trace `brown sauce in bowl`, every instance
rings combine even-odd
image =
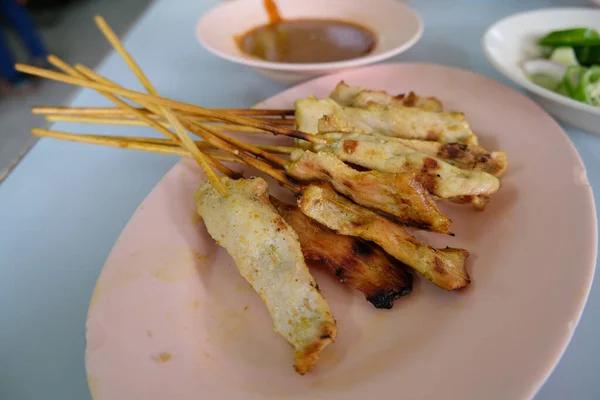
[[[368,55],[375,47],[377,42],[375,34],[369,29],[354,23],[339,20],[327,19],[301,19],[285,20],[271,17],[272,22],[252,29],[236,38],[240,50],[246,54],[266,61],[288,63],[319,63],[340,61],[352,59]]]

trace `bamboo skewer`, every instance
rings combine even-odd
[[[87,75],[88,77],[104,84],[118,86],[117,84],[87,68],[87,67],[77,64],[75,68],[80,72]],[[260,156],[272,162],[277,165],[282,166],[287,164],[286,161],[272,154],[270,154],[265,150],[260,149],[256,150],[253,146],[253,154]],[[220,132],[205,125],[204,127],[211,133],[223,140],[228,141],[241,148],[248,145],[242,142],[224,135]],[[148,110],[158,113],[163,112],[154,105],[149,104],[145,104],[145,101],[140,103],[150,109]],[[182,117],[187,121],[188,117]]]
[[[148,108],[152,112],[158,115],[163,114],[167,117],[169,125],[176,124],[175,127],[179,134],[179,138],[177,142],[184,143],[186,147],[195,144],[187,134],[184,127],[175,116],[172,112],[165,112],[166,110],[162,107],[151,104],[147,104],[143,101],[140,101],[140,104]],[[85,75],[89,78],[107,85],[110,85],[115,88],[121,88],[118,84],[96,73],[83,65],[77,64],[75,67],[77,71]],[[192,154],[197,156],[200,151],[196,145],[194,150],[188,149]],[[218,169],[227,168],[226,166],[217,165]],[[224,172],[227,175],[231,176],[231,173]]]
[[[186,148],[202,169],[213,187],[224,197],[229,196],[229,191],[218,177],[213,169],[218,163],[212,162],[208,156],[201,152],[189,136],[178,118],[165,107],[159,107],[159,109],[175,131],[176,136],[172,137],[173,133],[145,116],[141,118],[162,132],[168,132],[167,137],[171,137],[174,141],[179,142]],[[140,81],[150,94],[157,96],[158,94],[156,90],[130,54],[126,50],[118,38],[102,17],[98,16],[94,19],[104,35],[113,47],[122,57]],[[128,111],[132,111],[131,106]]]
[[[185,129],[175,115],[165,110],[165,116],[174,128],[183,144],[183,147],[187,149],[203,170],[211,184],[223,197],[227,197],[229,195],[229,191],[217,176],[209,164],[210,162],[208,156],[201,152],[189,136]]]
[[[112,47],[116,50],[149,94],[156,96],[158,96],[158,92],[134,59],[125,48],[118,37],[101,16],[96,16],[95,21],[98,27]],[[175,130],[182,141],[195,147],[191,142],[191,140],[186,140],[187,134],[183,134],[183,138],[181,131],[183,128],[177,119],[178,118],[165,107],[158,107],[158,110],[170,123]],[[116,87],[120,86],[115,83],[112,84]],[[110,83],[107,79],[106,85]],[[155,114],[157,110],[154,110]]]
[[[190,156],[190,152],[185,149],[171,145],[155,143],[151,142],[158,139],[117,137],[98,135],[76,134],[37,128],[33,128],[32,132],[35,136],[52,138],[65,141],[101,145],[118,148],[151,152],[181,156]],[[292,180],[281,170],[277,169],[266,163],[238,149],[234,146],[214,136],[210,133],[205,131],[203,127],[197,127],[196,130],[199,136],[204,136],[206,141],[218,149],[224,151],[231,155],[214,153],[213,152],[212,157],[221,161],[241,163],[253,167],[258,170],[263,172],[282,184],[295,193],[300,193],[303,187]]]
[[[301,189],[301,186],[292,181],[282,170],[276,169],[270,165],[248,154],[229,143],[215,136],[209,131],[207,131],[205,127],[198,126],[196,127],[190,127],[192,131],[217,148],[233,155],[234,156],[239,158],[243,163],[253,167],[267,174],[290,189],[295,193],[299,193]]]
[[[215,187],[222,195],[226,194],[225,188],[210,168],[208,173],[204,168],[201,159],[207,162],[224,174],[228,176],[236,175],[237,173],[218,162],[212,159],[210,155],[202,153],[186,134],[184,128],[183,132],[189,141],[183,138],[182,139],[180,130],[177,135],[168,130],[166,131],[170,133],[169,137],[179,144],[184,145],[195,159],[200,165],[211,182],[211,183],[218,182]],[[78,64],[75,68],[79,73],[85,76],[89,79],[99,81],[117,87],[117,84],[103,77],[86,67]],[[161,125],[154,121],[150,125],[161,132],[165,131],[165,128],[161,129],[156,128]],[[162,108],[150,106],[156,114],[163,112]],[[173,126],[171,121],[167,123],[167,124],[176,130],[181,128],[181,126]],[[148,118],[143,118],[144,122],[153,121]],[[143,101],[141,105],[145,105]]]
[[[65,107],[43,106],[39,106],[31,108],[32,114],[43,115],[97,117],[118,118],[127,119],[135,117],[121,108],[107,107],[90,108],[86,107]],[[270,124],[291,126],[295,123],[293,118],[281,118],[259,117],[254,117],[254,119],[262,120]],[[192,113],[177,111],[178,115],[185,116],[198,122],[222,122],[212,118],[202,117]],[[133,108],[136,110],[145,114],[152,119],[162,119],[162,116],[157,115],[150,112],[144,108]],[[246,127],[245,129],[263,133],[270,133],[268,132],[254,128]],[[226,112],[229,110],[215,109],[213,111]],[[265,110],[268,111],[280,111],[278,110]],[[230,126],[240,126],[238,125],[227,125]],[[249,110],[255,111],[253,108]]]
[[[156,90],[150,81],[143,72],[132,56],[130,55],[121,42],[118,37],[101,16],[96,16],[94,19],[96,24],[107,40],[111,45],[119,54],[126,63],[149,94],[157,96],[158,94]]]
[[[140,120],[145,122],[149,125],[154,128],[167,137],[178,142],[177,136],[172,132],[151,119],[147,118],[145,114],[137,112],[134,108],[112,94],[105,92],[100,92],[100,93],[123,109],[128,111],[137,116]],[[72,76],[76,77],[85,78],[85,76],[59,58],[53,55],[48,55],[48,62],[57,68]],[[211,165],[223,173],[228,175],[236,172],[223,165],[212,160],[208,160]]]
[[[269,161],[279,166],[283,166],[287,165],[287,161],[277,156],[259,148],[254,147],[236,139],[227,136],[218,131],[208,127],[209,126],[199,127],[204,129],[221,140],[228,142],[239,148],[246,150],[251,150],[252,153]],[[99,82],[116,87],[119,85],[109,80],[90,70],[88,68],[78,64],[76,68],[78,71]],[[135,73],[141,82],[145,82],[146,88],[154,95],[158,95],[155,89],[142,72],[134,61],[127,61],[128,65],[132,68],[136,68],[139,70]],[[173,118],[177,118],[169,111],[165,112],[164,108],[160,108],[149,105],[142,102],[149,110],[158,113],[164,113],[167,117],[170,123],[173,123]],[[127,53],[125,49],[122,48],[116,51]],[[124,60],[131,57],[123,55]],[[179,127],[184,129],[183,124]]]
[[[66,122],[90,124],[116,125],[125,126],[149,126],[146,122],[136,119],[114,118],[90,117],[84,117],[72,115],[46,115],[45,120],[52,122]],[[170,127],[169,122],[156,120],[155,122],[166,128]]]
[[[298,194],[302,186],[295,183],[281,171],[246,153],[248,151],[257,156],[269,159],[274,163],[281,166],[285,165],[286,161],[251,145],[244,144],[213,129],[199,124],[184,123],[167,107],[171,107],[185,111],[193,111],[202,116],[242,125],[246,125],[277,134],[281,134],[319,143],[324,139],[291,129],[279,127],[251,119],[214,111],[169,99],[159,97],[154,87],[131,56],[127,52],[116,36],[101,17],[97,17],[96,22],[108,40],[121,55],[137,77],[150,94],[141,93],[125,89],[90,71],[72,68],[57,58],[50,58],[57,67],[68,74],[63,74],[21,64],[15,66],[19,71],[84,87],[95,89],[108,97],[123,109],[136,116],[173,140],[180,143],[198,163],[215,189],[223,196],[228,196],[228,191],[212,169],[217,163],[201,152],[186,132],[186,128],[197,134],[210,144],[237,157],[245,163],[266,173]],[[125,96],[144,105],[155,114],[164,116],[176,132],[176,136],[162,125],[143,114],[114,96],[116,95]],[[162,146],[157,144],[147,143],[129,143],[138,146]],[[36,134],[41,135],[42,130],[35,130]],[[118,144],[113,139],[113,144]],[[95,82],[91,79],[102,82]]]
[[[148,126],[148,124],[138,119],[126,118],[117,118],[93,116],[67,115],[60,115],[48,114],[44,116],[46,120],[52,122],[68,122],[92,124],[120,125],[129,126]],[[187,118],[189,120],[202,125],[210,125],[215,129],[223,131],[258,134],[270,134],[270,133],[253,128],[230,124],[210,124],[199,122],[193,118]],[[155,119],[157,123],[162,124],[165,128],[170,127],[169,123],[163,120]],[[152,119],[152,114],[146,114]]]
[[[34,136],[48,137],[63,140],[88,143],[85,139],[90,138],[89,143],[96,144],[100,144],[104,140],[113,141],[116,143],[130,143],[155,144],[166,147],[180,148],[180,145],[168,139],[147,137],[110,135],[78,134],[73,134],[61,131],[35,128]],[[296,148],[265,145],[258,145],[259,148],[277,154],[290,154]],[[205,151],[210,151],[211,157],[215,157],[217,149],[211,144],[203,140],[201,141],[195,141],[196,146]],[[79,138],[85,137],[83,140]],[[41,132],[44,134],[39,134]]]
[[[43,137],[66,141],[126,149],[150,152],[187,157],[191,157],[190,153],[186,150],[176,145],[172,142],[161,142],[162,139],[131,137],[100,135],[77,134],[38,128],[34,128],[31,132],[34,136]],[[211,157],[220,161],[236,163],[244,163],[239,159],[228,154],[218,153],[211,153]],[[242,175],[232,170],[227,176],[238,179]]]
[[[276,155],[261,149],[242,141],[236,139],[224,134],[223,133],[208,126],[201,126],[200,124],[200,128],[210,133],[220,139],[233,145],[242,150],[247,151],[266,160],[271,162],[276,165],[280,167],[285,167],[288,163],[287,161]]]
[[[177,137],[174,133],[155,121],[148,118],[146,114],[136,111],[132,106],[108,92],[101,91],[99,92],[108,99],[116,104],[122,109],[132,114],[167,137],[176,141]],[[72,76],[84,79],[86,79],[86,76],[55,56],[51,55],[48,58],[48,62],[57,68]]]
[[[73,118],[69,116],[57,116],[59,117],[49,116],[45,119],[51,122],[71,122],[91,124],[106,124],[124,126],[132,126],[147,127],[148,125],[143,122],[138,120],[102,119],[97,120],[93,118]],[[145,140],[149,143],[154,143],[173,146],[178,146],[178,144],[172,140],[166,139],[143,137],[120,136],[108,135],[96,135],[109,138],[111,137],[129,139]],[[288,155],[297,149],[296,147],[288,146],[262,145],[254,145],[258,148],[269,153]],[[214,147],[205,141],[195,141],[195,144],[200,148],[206,148],[210,149]],[[161,122],[165,126],[170,126],[169,122]],[[200,126],[204,126],[203,124],[199,124]]]
[[[179,110],[195,112],[199,115],[213,118],[218,120],[252,127],[271,132],[271,133],[294,137],[316,143],[324,144],[326,141],[318,136],[285,127],[272,125],[259,120],[223,113],[216,112],[212,110],[166,98],[159,97],[130,90],[118,87],[113,87],[55,72],[32,66],[21,64],[16,64],[15,69],[21,72],[61,82],[89,88],[101,91],[106,91],[118,95],[127,97],[135,101],[140,100],[154,104],[174,108]]]
[[[52,138],[59,140],[90,144],[134,150],[181,156],[190,157],[190,153],[186,150],[176,146],[147,142],[145,138],[131,138],[97,135],[77,134],[38,128],[33,128],[32,132],[35,136]],[[221,140],[213,136],[215,146],[225,151],[231,155],[213,153],[213,157],[221,161],[239,163],[251,166],[265,173],[284,185],[294,193],[299,193],[303,187],[294,182],[281,171],[237,149],[233,146],[225,142],[217,143]],[[240,175],[234,172],[233,178],[238,178]],[[210,137],[209,133],[206,137]]]

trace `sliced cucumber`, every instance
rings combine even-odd
[[[551,61],[559,63],[568,67],[575,66],[579,65],[574,49],[571,47],[557,47],[552,53],[550,57]]]

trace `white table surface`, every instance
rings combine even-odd
[[[38,143],[0,187],[0,399],[89,399],[84,363],[86,312],[95,282],[106,259],[119,234],[136,208],[157,182],[178,161],[175,157],[61,142],[45,139]],[[247,107],[284,89],[284,85],[272,82],[248,69],[219,59],[207,53],[195,41],[193,30],[198,17],[219,0],[158,0],[150,7],[125,38],[125,43],[164,96],[210,107]],[[430,62],[466,68],[507,83],[486,61],[480,48],[480,40],[485,29],[496,20],[519,11],[544,7],[588,5],[584,0],[503,0],[415,0],[407,2],[419,11],[426,24],[424,36],[415,47],[391,61]],[[600,399],[600,290],[595,282],[584,313],[573,339],[556,369],[535,399],[572,399]],[[600,137],[565,127],[587,167],[589,179],[596,193],[600,186]],[[139,89],[135,79],[114,52],[98,68],[99,72],[130,87]],[[56,124],[53,129],[85,133],[140,134],[139,128],[118,128],[96,126]],[[86,89],[77,93],[71,106],[110,106],[107,100]]]

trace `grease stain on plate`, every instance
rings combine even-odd
[[[196,276],[197,272],[194,266],[194,258],[198,258],[197,252],[192,255],[188,254],[178,259],[176,257],[160,266],[156,267],[151,271],[151,275],[158,280],[165,282],[172,282],[184,280]]]
[[[89,306],[90,308],[98,303],[103,293],[103,290],[99,280],[96,284],[91,297],[90,299]]]
[[[191,214],[190,220],[192,225],[195,226],[199,224],[202,220],[202,217],[197,213],[199,212],[195,211]]]
[[[152,359],[158,363],[165,363],[169,361],[172,357],[172,355],[170,353],[166,352],[162,352],[152,358]]]
[[[89,389],[91,396],[94,400],[100,400],[100,382],[98,378],[92,376],[88,376],[87,381]]]

